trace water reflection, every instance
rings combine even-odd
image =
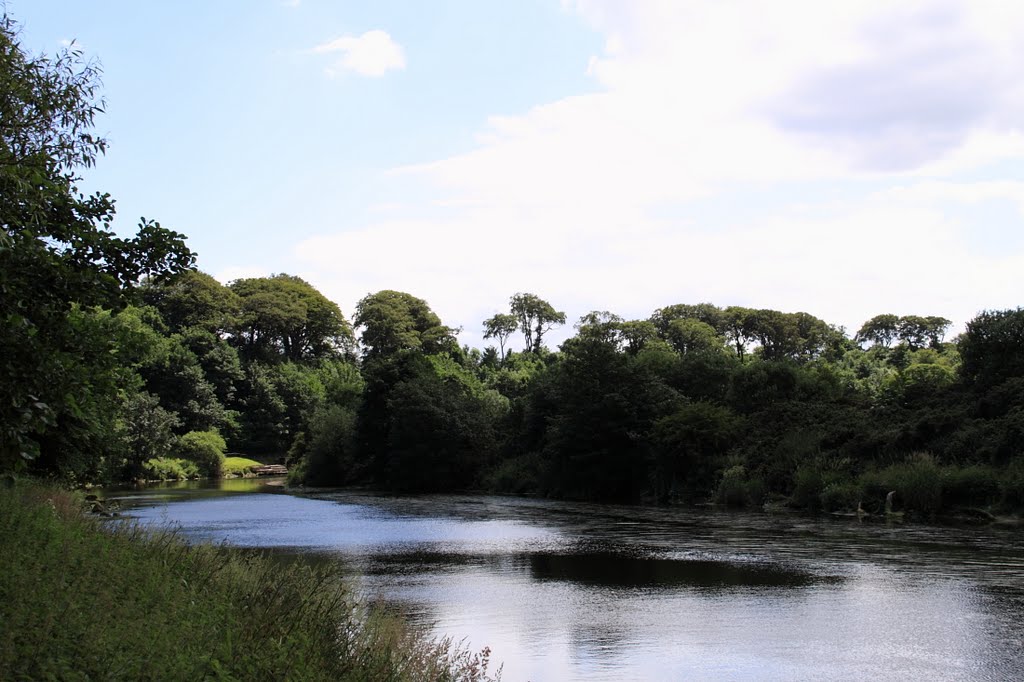
[[[1024,556],[1018,532],[995,528],[971,529],[869,526],[792,517],[582,505],[509,498],[458,496],[400,498],[357,492],[327,492],[301,497],[260,489],[247,493],[200,491],[193,497],[150,498],[131,512],[147,523],[176,523],[192,538],[309,552],[320,561],[344,561],[368,596],[389,602],[413,618],[474,647],[491,646],[510,680],[657,679],[1024,679]]]

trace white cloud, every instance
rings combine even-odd
[[[1000,180],[1000,173],[1024,177],[1024,98],[1018,65],[1024,62],[1024,4],[997,2],[950,3],[944,0],[801,2],[708,2],[578,0],[565,4],[606,36],[606,49],[589,61],[596,92],[538,105],[521,115],[492,117],[478,136],[478,148],[465,154],[396,170],[396,176],[434,188],[430,208],[449,207],[445,218],[423,206],[421,219],[406,207],[403,220],[374,222],[306,241],[296,251],[318,284],[349,306],[370,290],[400,288],[427,299],[448,323],[467,327],[466,342],[480,344],[478,325],[517,291],[533,291],[575,317],[595,308],[641,318],[666,303],[707,301],[809,312],[851,329],[878,312],[941,314],[961,324],[983,308],[1017,306],[1024,297],[1018,274],[1024,267],[1024,243],[1008,242],[996,250],[984,229],[999,201],[1022,207],[1022,184]],[[1000,217],[999,235],[1019,228],[1019,214]],[[338,268],[338,254],[359,254]]]
[[[213,274],[215,279],[224,284],[228,284],[237,279],[267,277],[274,273],[272,273],[263,268],[247,266],[229,266]]]
[[[359,36],[343,36],[312,48],[314,53],[323,54],[336,54],[340,55],[327,70],[328,74],[333,76],[342,71],[350,71],[362,76],[377,77],[384,75],[388,71],[405,69],[406,64],[403,49],[387,32],[380,30],[370,30]]]

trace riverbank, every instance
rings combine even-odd
[[[257,553],[207,545],[189,545],[173,533],[151,533],[134,524],[103,522],[83,514],[84,499],[73,493],[33,483],[18,482],[0,490],[0,619],[7,633],[0,643],[0,679],[117,679],[488,680],[486,652],[471,654],[446,640],[434,641],[385,612],[359,604],[337,569],[298,562],[285,566]]]

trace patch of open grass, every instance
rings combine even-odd
[[[300,560],[285,566],[261,554],[205,545],[189,545],[172,533],[150,533],[129,522],[106,525],[81,513],[82,501],[73,494],[36,485],[20,483],[0,491],[0,621],[5,635],[0,638],[0,679],[49,679],[400,680],[488,680],[487,651],[473,655],[447,641],[432,641],[397,618],[359,605],[337,568],[314,567]]]
[[[254,467],[263,466],[260,462],[243,457],[235,456],[225,457],[222,467],[222,472],[226,475],[241,475],[249,471]]]

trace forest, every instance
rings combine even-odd
[[[103,110],[95,68],[72,49],[53,58],[28,56],[20,47],[13,23],[7,17],[0,38],[0,224],[0,470],[56,478],[69,484],[220,475],[225,451],[287,464],[293,484],[362,485],[403,492],[478,490],[602,501],[753,506],[784,503],[805,510],[880,512],[890,491],[897,508],[928,516],[953,507],[1019,511],[1024,501],[1024,308],[981,311],[958,337],[946,339],[951,322],[939,316],[878,314],[852,334],[811,314],[696,302],[666,304],[640,320],[596,310],[574,322],[574,335],[554,350],[545,343],[551,330],[568,323],[565,314],[535,293],[510,293],[507,310],[479,323],[491,345],[481,350],[458,345],[457,329],[448,326],[415,294],[386,289],[363,297],[349,318],[311,284],[287,273],[222,283],[200,271],[184,236],[145,219],[131,238],[113,232],[114,202],[108,194],[82,195],[79,174],[105,152],[107,141],[93,132],[94,117]]]

